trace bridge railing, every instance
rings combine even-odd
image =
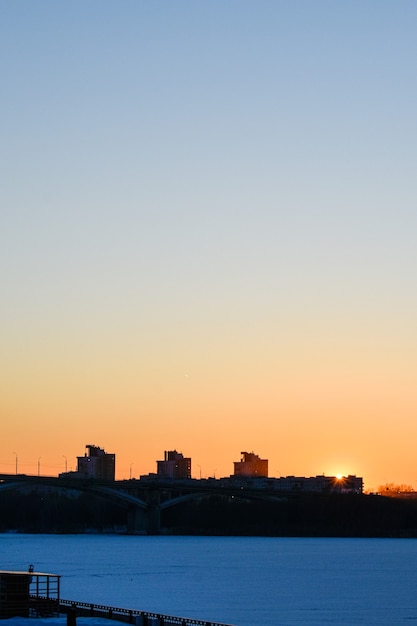
[[[75,616],[90,617],[99,617],[123,622],[137,626],[233,626],[226,624],[204,620],[172,616],[156,613],[102,605],[65,600],[60,599],[60,610],[64,613],[71,614],[74,618],[75,625]]]

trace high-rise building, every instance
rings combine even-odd
[[[77,472],[81,477],[89,479],[88,478],[115,481],[115,454],[106,453],[105,450],[93,445],[89,444],[85,446],[89,453],[86,452],[84,456],[77,457]]]
[[[176,450],[164,452],[164,460],[157,460],[157,475],[163,477],[171,479],[178,479],[191,478],[191,458],[185,458],[182,453],[178,453]]]
[[[260,459],[260,457],[252,452],[251,453],[245,452],[241,452],[242,458],[240,462],[234,462],[234,476],[259,477],[268,477],[268,460],[264,459]]]

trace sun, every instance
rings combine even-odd
[[[341,480],[343,477],[343,475],[339,473],[340,474],[336,474],[335,476],[337,480]]]

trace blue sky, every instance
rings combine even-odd
[[[47,390],[58,375],[54,412],[65,414],[65,398],[76,397],[77,420],[92,420],[91,432],[76,428],[73,445],[98,432],[95,443],[114,447],[110,415],[100,418],[99,388],[108,389],[113,408],[126,396],[127,427],[148,421],[147,411],[170,432],[164,443],[158,430],[149,453],[154,459],[158,449],[193,445],[204,459],[204,437],[191,427],[192,420],[207,423],[196,407],[214,397],[213,413],[227,405],[227,421],[243,430],[242,443],[229,440],[218,453],[223,458],[252,444],[260,455],[272,457],[286,431],[278,429],[282,407],[296,413],[294,429],[320,433],[320,414],[338,412],[337,400],[297,408],[274,393],[284,373],[289,387],[313,386],[318,370],[325,369],[319,387],[325,397],[329,374],[342,381],[353,374],[352,384],[337,388],[342,415],[348,398],[359,398],[351,408],[353,421],[370,426],[352,469],[382,480],[390,475],[382,455],[372,468],[365,460],[375,432],[381,432],[381,447],[392,445],[391,419],[414,436],[416,357],[416,127],[415,32],[417,8],[414,2],[130,2],[34,2],[15,0],[0,4],[1,120],[1,248],[3,304],[1,314],[5,410],[16,421],[39,420],[39,413],[28,414],[31,398],[42,415],[53,414]],[[199,371],[206,384],[196,389],[192,407],[174,393],[176,372]],[[399,406],[400,415],[381,414],[381,407],[367,410],[379,388],[373,377],[381,367],[380,389],[392,386],[391,407]],[[250,417],[235,399],[241,387],[255,386]],[[171,433],[168,399],[189,418],[177,417]],[[310,458],[307,467],[300,461],[299,472],[312,473],[319,458]],[[268,400],[258,408],[268,417],[255,416],[259,393]],[[398,439],[399,460],[412,453]],[[225,377],[237,378],[228,390],[222,387]],[[131,381],[113,388],[115,375]],[[154,399],[168,390],[167,406]],[[397,478],[407,480],[412,460]],[[286,473],[297,473],[288,455]],[[352,441],[339,454],[349,458]],[[334,453],[320,448],[320,459]]]

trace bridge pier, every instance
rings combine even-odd
[[[146,528],[148,534],[159,534],[160,530],[160,519],[161,515],[160,510],[160,490],[154,489],[148,493],[147,498],[146,520],[147,524],[147,530]]]
[[[127,532],[130,534],[142,534],[147,531],[146,512],[144,509],[137,507],[133,505],[130,505],[127,512]]]
[[[152,498],[148,503],[148,507],[144,509],[133,505],[129,506],[127,514],[127,532],[130,534],[150,534],[157,535],[160,531],[160,514],[159,497],[157,502]]]

